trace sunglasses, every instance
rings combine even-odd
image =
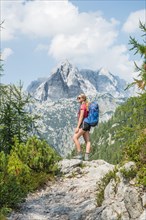
[[[78,100],[82,98],[81,97],[77,97]]]

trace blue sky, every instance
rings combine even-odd
[[[141,0],[113,0],[77,1],[57,0],[59,1],[39,0],[30,1],[18,0],[14,1],[1,0],[1,20],[5,20],[4,27],[1,32],[1,47],[2,57],[4,61],[4,75],[1,80],[4,83],[18,83],[20,79],[26,88],[31,81],[41,77],[48,77],[53,68],[62,60],[67,59],[79,68],[88,68],[96,70],[102,67],[106,68],[114,74],[129,81],[135,76],[133,63],[133,59],[137,59],[137,63],[141,62],[139,57],[134,57],[129,50],[129,35],[139,38],[140,34],[138,26],[138,19],[145,21],[145,1]]]

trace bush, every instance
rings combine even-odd
[[[21,202],[23,197],[26,195],[24,191],[22,189],[21,185],[13,175],[7,175],[9,174],[1,176],[0,176],[2,180],[0,183],[0,206],[2,207],[6,207],[15,208],[17,204]]]
[[[125,179],[130,180],[134,178],[137,174],[137,169],[133,168],[129,169],[131,170],[125,170],[127,169],[123,168],[121,169],[120,170],[120,171],[124,178],[127,178]]]
[[[101,206],[104,199],[104,192],[106,187],[109,183],[111,179],[115,179],[115,180],[117,179],[116,175],[117,169],[116,167],[113,171],[109,171],[97,184],[97,187],[98,191],[96,195],[96,198],[97,206]]]
[[[144,185],[142,186],[146,186],[146,135],[143,133],[141,133],[137,139],[131,144],[126,147],[125,146],[124,153],[124,159],[127,160],[136,162],[137,170],[137,179],[138,183]]]
[[[14,152],[16,152],[21,161],[29,167],[30,169],[35,171],[36,172],[40,172],[42,171],[48,173],[57,171],[56,163],[60,158],[60,156],[45,142],[47,141],[42,141],[38,139],[35,137],[30,137],[26,143],[27,144],[21,143],[20,145],[17,139],[15,139],[15,143],[13,147],[12,148],[11,153]]]
[[[35,137],[30,137],[26,143],[19,143],[16,137],[14,141],[14,146],[13,146],[9,155],[6,155],[4,152],[0,152],[0,205],[1,209],[0,211],[1,215],[14,208],[21,202],[28,192],[32,191],[43,185],[48,179],[52,179],[57,172],[59,171],[56,162],[61,159],[59,155],[44,141],[39,140]]]

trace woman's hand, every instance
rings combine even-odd
[[[77,126],[75,129],[75,133],[78,133],[79,129]]]

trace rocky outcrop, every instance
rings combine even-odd
[[[68,161],[67,159],[60,162],[59,163],[60,170],[62,174],[61,177],[58,177],[56,182],[50,184],[44,189],[28,196],[24,204],[22,204],[20,211],[12,213],[8,219],[11,220],[17,219],[20,220],[145,220],[146,209],[144,209],[146,200],[145,196],[146,196],[142,189],[134,186],[133,181],[129,182],[125,179],[119,171],[115,173],[115,178],[111,180],[105,188],[104,195],[104,200],[101,206],[99,208],[96,201],[97,197],[97,194],[99,190],[97,186],[99,181],[101,182],[103,177],[110,171],[114,171],[115,166],[108,163],[102,160],[99,160],[87,162],[73,159]],[[123,168],[127,169],[131,169],[130,167],[135,165],[133,163],[129,163]]]
[[[145,198],[146,194],[144,193],[142,188],[138,187],[135,186],[135,184],[134,180],[131,180],[131,181],[124,177],[120,171],[124,169],[124,172],[128,172],[136,166],[133,162],[130,162],[126,164],[121,168],[119,170],[115,175],[115,179],[111,179],[110,183],[106,186],[104,193],[104,200],[102,206],[104,206],[105,207],[102,213],[101,218],[101,219],[106,220],[119,220],[117,219],[124,220],[145,220],[146,218],[143,218],[145,212],[144,209],[144,205],[141,198]]]

